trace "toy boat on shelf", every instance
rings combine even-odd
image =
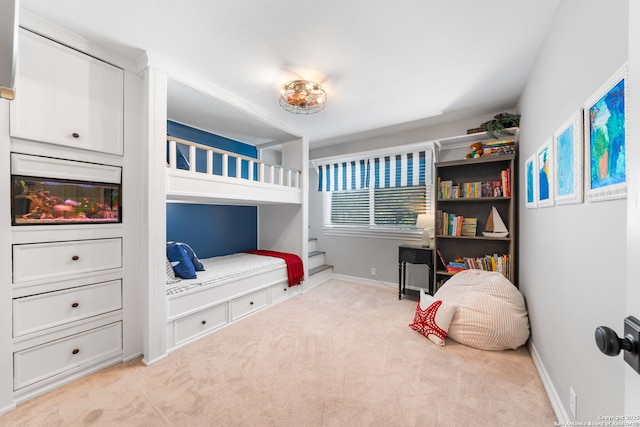
[[[498,212],[494,205],[489,214],[485,227],[485,231],[482,232],[483,236],[488,237],[507,237],[509,233],[508,230]]]

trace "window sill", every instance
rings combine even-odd
[[[355,227],[322,227],[322,234],[328,236],[353,237],[389,239],[395,240],[414,241],[421,242],[423,237],[423,233],[421,230],[399,229],[373,228]]]

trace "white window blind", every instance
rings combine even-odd
[[[417,215],[426,213],[427,207],[426,186],[421,185],[419,186],[414,186],[383,188],[378,188],[374,190],[374,224],[381,226],[413,227],[416,223]]]

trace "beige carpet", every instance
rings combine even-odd
[[[170,354],[166,359],[146,367],[136,360],[112,367],[19,405],[17,409],[0,417],[1,426],[413,426],[553,426],[555,417],[527,349],[523,347],[515,351],[493,352],[471,349],[447,339],[447,347],[438,347],[407,326],[413,319],[416,302],[405,299],[398,301],[395,289],[333,280],[231,325],[210,336]]]

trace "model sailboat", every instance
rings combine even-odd
[[[495,206],[493,206],[488,217],[483,234],[486,237],[506,237],[509,233]]]

